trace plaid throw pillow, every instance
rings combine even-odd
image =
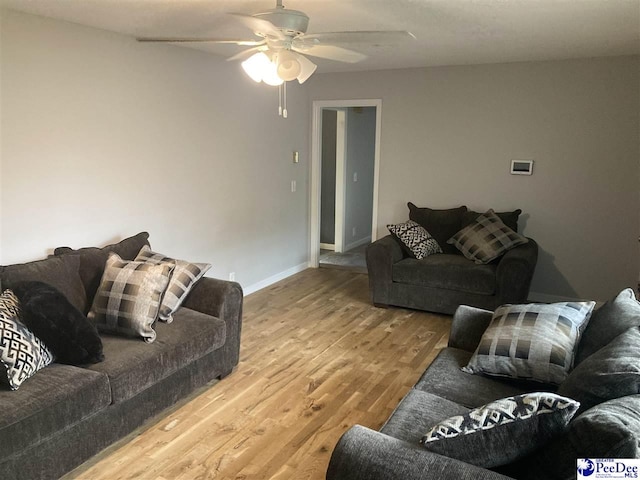
[[[458,248],[466,258],[472,260],[477,264],[486,264],[497,258],[509,250],[517,246],[528,242],[528,239],[520,235],[505,225],[495,213],[492,209],[481,215],[473,222],[459,231],[446,242]]]
[[[392,225],[386,225],[391,234],[396,238],[405,246],[408,252],[417,259],[421,259],[433,254],[442,253],[442,250],[436,240],[420,225],[414,221],[410,220],[404,223]]]
[[[581,335],[590,318],[596,302],[565,302],[552,304],[503,305],[495,310],[492,319],[468,365],[462,369],[468,373],[493,375],[532,380],[559,385],[564,381],[573,365],[575,351]]]
[[[0,383],[8,385],[11,390],[17,390],[22,383],[33,375],[39,370],[52,363],[54,358],[51,352],[27,327],[20,322],[19,317],[20,313],[19,300],[11,290],[5,290],[0,297],[0,368]]]
[[[489,468],[507,464],[530,454],[538,448],[545,445],[556,435],[566,430],[571,419],[575,414],[580,404],[573,400],[556,394],[545,392],[536,392],[501,399],[471,410],[467,413],[449,418],[432,427],[421,439],[421,444],[428,450],[482,467]]]
[[[137,261],[158,265],[166,263],[175,264],[175,268],[172,274],[159,311],[159,319],[168,323],[173,321],[173,315],[180,306],[195,283],[211,268],[211,264],[199,263],[191,263],[186,261],[174,259],[152,251],[149,246],[144,246],[140,251],[135,259]]]
[[[154,342],[157,333],[152,328],[157,318],[163,295],[168,285],[170,276],[175,265],[167,263],[156,265],[132,261],[124,261],[116,253],[110,253],[106,265],[100,284],[89,313],[88,318],[94,321],[98,329],[103,332],[143,337],[146,342]]]

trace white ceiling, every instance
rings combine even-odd
[[[310,18],[308,33],[355,30],[408,30],[416,36],[416,40],[399,47],[374,47],[356,48],[370,57],[359,64],[344,64],[326,60],[318,62],[320,72],[368,70],[443,65],[495,63],[635,54],[640,54],[640,0],[316,0],[284,0],[285,7],[304,11]],[[131,36],[194,37],[252,37],[248,31],[225,23],[223,13],[228,12],[251,14],[273,8],[276,0],[0,0],[0,6],[32,14],[54,18]],[[244,47],[196,44],[188,47],[209,51],[218,55],[229,56],[238,52]],[[147,43],[145,48],[158,48]]]

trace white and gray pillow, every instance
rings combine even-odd
[[[0,296],[0,383],[8,385],[11,390],[17,390],[23,382],[32,376],[39,370],[53,362],[54,357],[50,350],[24,325],[19,320],[20,311],[19,300],[11,290],[5,290]]]
[[[430,451],[486,468],[490,468],[510,463],[531,453],[541,446],[545,445],[555,436],[564,432],[580,404],[573,400],[553,393],[543,392],[535,392],[501,399],[471,410],[467,413],[449,418],[432,427],[421,439],[421,444]]]
[[[433,254],[442,253],[442,249],[435,239],[429,234],[425,228],[413,220],[408,221],[400,224],[387,225],[388,230],[403,244],[411,255],[417,259],[421,259]]]
[[[575,353],[580,337],[590,318],[596,302],[564,302],[552,304],[542,304],[504,305],[497,308],[493,314],[492,319],[468,365],[462,369],[467,373],[492,375],[531,380],[553,384],[560,384],[565,380],[573,365]]]
[[[474,261],[477,264],[486,264],[497,258],[511,249],[519,245],[527,243],[528,239],[519,234],[504,224],[491,208],[490,210],[477,217],[475,221],[463,228],[446,242],[453,245],[467,258]]]
[[[149,264],[160,265],[165,263],[174,264],[175,267],[171,275],[170,280],[162,301],[159,312],[159,320],[169,323],[173,322],[173,315],[181,305],[195,283],[211,268],[211,264],[201,263],[191,263],[183,260],[179,260],[171,258],[159,253],[153,252],[149,246],[144,246],[140,251],[134,261],[144,262]]]
[[[133,261],[124,261],[116,253],[110,253],[106,263],[105,269],[91,308],[88,318],[94,321],[99,331],[107,333],[140,336],[147,342],[153,342],[157,336],[153,326],[157,318],[163,295],[168,285],[174,265],[169,263],[158,265]]]

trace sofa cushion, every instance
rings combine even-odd
[[[450,417],[433,426],[422,438],[421,442],[427,450],[482,467],[490,468],[506,464],[528,455],[565,431],[570,420],[577,411],[579,402],[548,392],[535,392],[497,400],[462,414]]]
[[[78,309],[74,307],[60,291],[50,285],[40,282],[33,281],[16,283],[12,289],[20,301],[21,320],[47,347],[55,356],[57,362],[75,365],[100,362],[103,358],[101,339],[95,326]]]
[[[174,264],[175,267],[170,277],[169,284],[163,297],[158,316],[160,320],[170,323],[173,319],[172,315],[176,312],[196,282],[211,268],[211,264],[199,263],[192,263],[182,260],[177,260],[152,251],[150,247],[144,245],[134,260],[154,264]]]
[[[496,265],[478,265],[460,255],[443,254],[430,256],[419,260],[410,258],[406,258],[394,264],[392,268],[392,278],[394,282],[453,290],[483,295],[494,295],[496,288]]]
[[[103,335],[105,361],[88,367],[97,372],[105,373],[109,379],[113,403],[119,403],[133,396],[186,365],[223,345],[226,333],[226,325],[221,319],[182,307],[174,315],[176,321],[171,324],[160,322],[156,324],[157,337],[153,343],[142,342],[138,339],[107,335]]]
[[[613,299],[607,302],[602,306],[594,311],[590,321],[581,339],[576,357],[576,364],[580,363],[587,357],[606,345],[612,340],[630,328],[636,326],[640,326],[640,302],[636,299],[634,291],[629,287],[621,292]]]
[[[87,301],[85,289],[80,274],[80,268],[81,262],[79,258],[71,257],[50,257],[46,259],[20,264],[9,265],[0,267],[0,280],[3,289],[10,288],[18,282],[29,281],[40,281],[56,288],[80,311],[84,311],[87,307]]]
[[[617,337],[604,347],[586,359],[572,371],[564,382],[559,386],[558,393],[578,400],[581,404],[581,412],[605,401],[624,396],[640,393],[640,327],[633,327]]]
[[[406,395],[380,430],[384,434],[412,443],[418,444],[426,431],[438,422],[450,417],[467,413],[469,409],[458,404],[421,390],[412,389]]]
[[[54,363],[34,376],[17,391],[0,390],[0,454],[4,458],[21,451],[91,415],[109,405],[111,400],[108,381],[105,375],[76,367]]]
[[[570,423],[567,431],[533,454],[511,465],[503,472],[520,479],[533,480],[544,478],[563,480],[576,477],[576,458],[640,458],[640,395],[632,395],[604,402],[575,417]]]
[[[469,351],[448,347],[442,350],[427,369],[415,386],[415,388],[435,395],[469,408],[474,408],[498,399],[532,391],[546,390],[555,391],[555,387],[547,385],[543,387],[538,383],[475,375],[470,375],[462,371],[461,367],[467,364],[472,355]]]
[[[123,260],[133,260],[144,245],[149,245],[148,239],[149,235],[147,232],[141,232],[136,235],[124,239],[117,243],[111,244],[101,248],[95,247],[89,247],[81,248],[76,250],[69,247],[59,247],[54,250],[54,255],[59,256],[79,256],[79,272],[86,294],[86,303],[84,307],[79,309],[86,314],[91,305],[101,279],[109,253],[113,252],[119,255]]]
[[[564,381],[573,365],[574,353],[581,334],[590,318],[595,302],[563,302],[552,304],[544,304],[504,305],[497,308],[490,323],[469,363],[463,370],[472,374],[484,374],[526,379],[548,383],[559,384]]]
[[[509,250],[517,246],[528,242],[528,239],[506,226],[492,210],[489,210],[480,216],[472,223],[463,228],[446,241],[460,250],[465,257],[479,264],[486,264],[494,260],[502,255]]]
[[[12,291],[7,289],[0,296],[0,384],[6,385],[12,390],[17,390],[23,382],[33,376],[39,370],[50,364],[53,360],[53,355],[43,342],[39,339],[25,326],[21,322],[19,318],[20,313],[19,300]]]
[[[447,240],[462,228],[462,214],[468,210],[466,206],[448,209],[434,209],[423,207],[418,207],[409,201],[408,205],[409,211],[409,218],[424,227],[435,239],[442,248],[444,253],[459,254],[456,248],[446,243]]]
[[[495,212],[495,213],[507,227],[516,232],[518,231],[518,220],[519,216],[522,212],[522,209],[517,209],[511,212]],[[462,228],[474,222],[482,213],[469,210],[463,214],[462,219]]]
[[[113,333],[134,336],[140,336],[147,342],[154,342],[156,334],[152,327],[156,322],[163,295],[168,285],[170,276],[175,264],[166,263],[158,265],[142,262],[124,261],[116,253],[110,253],[107,262],[99,288],[88,316],[97,326],[101,332]]]

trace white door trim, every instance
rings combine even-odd
[[[336,173],[335,196],[335,217],[334,230],[335,234],[334,238],[335,252],[342,253],[345,249],[345,227],[346,205],[346,150],[347,144],[346,140],[347,124],[346,110],[337,110],[336,133]]]
[[[309,266],[317,268],[319,264],[320,236],[320,204],[321,182],[322,109],[327,108],[370,107],[376,107],[376,121],[374,171],[372,226],[372,241],[376,241],[377,235],[378,201],[380,153],[382,99],[357,99],[355,100],[321,100],[313,101],[312,113],[310,184],[310,241]]]

